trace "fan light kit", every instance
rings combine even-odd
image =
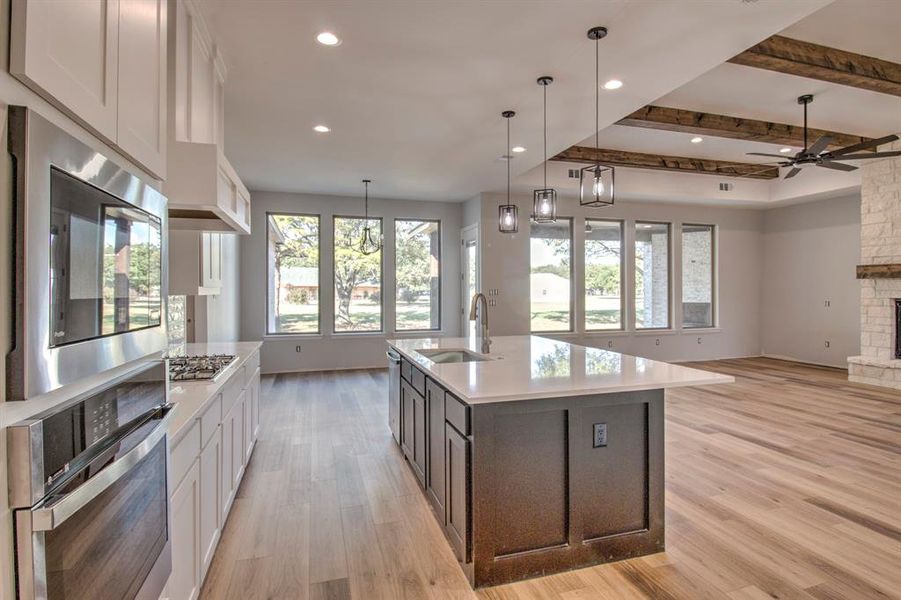
[[[591,165],[580,169],[580,206],[597,207],[612,206],[615,200],[614,193],[614,181],[615,171],[612,166],[603,165],[598,160]],[[607,28],[598,26],[591,29],[586,33],[589,39],[595,41],[595,59],[596,64],[595,75],[595,94],[596,98],[595,115],[595,143],[596,149],[600,150],[599,139],[599,98],[600,94],[599,77],[599,41],[605,37],[608,32]]]
[[[341,41],[334,33],[327,31],[323,31],[317,35],[316,39],[318,43],[327,46],[335,46],[340,45]]]
[[[856,166],[846,164],[842,161],[892,157],[901,156],[901,151],[874,152],[856,153],[899,140],[898,135],[891,135],[850,145],[831,151],[825,150],[832,144],[833,140],[830,136],[825,135],[816,140],[812,145],[808,146],[808,105],[812,103],[814,96],[809,94],[798,97],[798,103],[803,105],[804,122],[803,127],[804,145],[803,149],[787,159],[779,154],[752,152],[747,155],[778,158],[783,160],[770,164],[792,168],[785,174],[785,179],[791,178],[810,167],[820,167],[847,172],[857,170]],[[783,153],[791,152],[791,148],[784,148],[779,151]]]
[[[312,128],[318,133],[327,133],[331,131],[329,127],[325,125],[319,124],[320,125],[316,125]]]
[[[543,187],[533,191],[533,210],[532,219],[537,223],[556,223],[557,194],[555,189],[548,187],[547,182],[547,87],[553,83],[553,78],[549,76],[542,76],[537,79],[537,84],[543,87],[543,102],[544,106],[543,129],[543,170],[544,174]]]
[[[500,205],[498,211],[498,225],[500,233],[516,233],[518,230],[518,207],[511,203],[510,188],[510,162],[513,157],[509,155],[510,141],[510,120],[515,116],[515,112],[511,110],[506,110],[502,114],[507,123],[507,141],[504,153],[506,157],[507,169],[507,195],[506,204]]]
[[[364,179],[362,181],[365,187],[364,198],[364,225],[359,247],[360,252],[365,255],[370,255],[379,252],[382,248],[382,237],[381,233],[376,237],[373,235],[368,214],[368,187],[372,180]]]

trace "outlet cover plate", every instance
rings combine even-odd
[[[593,426],[593,448],[606,447],[607,445],[607,423],[595,423]]]

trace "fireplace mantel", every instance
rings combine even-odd
[[[856,269],[856,279],[901,279],[901,263],[892,263],[890,264],[882,264],[858,265]]]

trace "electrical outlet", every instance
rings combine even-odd
[[[826,348],[830,348],[830,341],[826,340],[828,341],[825,341],[825,346]]]
[[[607,346],[609,348],[613,348],[614,344],[613,340],[609,340],[611,341],[608,341]]]
[[[660,344],[660,339],[658,338],[656,338],[655,343],[656,346],[659,346]]]
[[[702,339],[703,338],[699,337],[697,339],[697,344],[702,344]]]
[[[298,353],[302,352],[301,351],[301,346],[299,345],[298,344],[295,348],[295,352]]]
[[[607,445],[607,423],[595,423],[593,426],[593,448],[606,447]]]
[[[825,300],[824,302],[824,306],[828,308],[829,307],[831,306],[831,301],[829,300]]]

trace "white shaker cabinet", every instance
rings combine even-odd
[[[119,101],[117,142],[123,151],[156,175],[164,178],[166,173],[167,127],[167,3],[163,0],[121,0],[119,10],[119,32],[118,89]]]
[[[167,585],[169,598],[173,600],[193,600],[198,597],[201,586],[200,563],[200,494],[199,465],[196,459],[187,474],[170,497],[171,521],[172,571]]]
[[[167,1],[160,0],[11,0],[10,73],[103,138],[152,174],[162,179],[166,176],[167,124]]]
[[[200,534],[201,578],[205,577],[213,558],[221,532],[222,514],[221,510],[222,449],[222,426],[218,424],[214,433],[200,454]]]
[[[68,111],[81,122],[109,140],[116,141],[118,101],[119,0],[72,0],[65,2],[46,0],[13,0],[11,7],[10,72],[55,105]]]
[[[172,229],[169,236],[169,293],[173,295],[215,295],[220,293],[222,279],[222,234],[217,233]]]

